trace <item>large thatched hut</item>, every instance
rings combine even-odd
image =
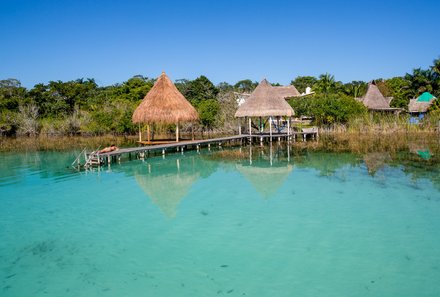
[[[284,93],[275,89],[266,79],[263,79],[243,104],[239,106],[239,107],[235,114],[235,117],[240,118],[248,118],[248,133],[252,135],[252,119],[259,118],[259,124],[258,129],[261,133],[264,129],[262,123],[264,123],[263,118],[269,120],[270,134],[272,136],[272,123],[275,123],[273,118],[277,118],[277,124],[279,125],[281,117],[287,117],[287,133],[290,134],[290,118],[294,115],[294,111],[284,98]]]
[[[398,113],[403,110],[400,108],[394,108],[390,107],[390,103],[393,97],[384,97],[374,81],[373,81],[368,84],[367,92],[362,98],[355,98],[361,102],[371,111],[391,112]]]
[[[178,90],[165,73],[163,72],[157,80],[154,85],[134,112],[132,118],[133,123],[146,123],[148,128],[148,142],[150,141],[149,136],[150,138],[149,128],[151,124],[176,124],[176,141],[179,141],[179,123],[186,122],[190,122],[198,120],[199,116],[196,110]],[[140,132],[139,140],[141,143],[141,131]]]

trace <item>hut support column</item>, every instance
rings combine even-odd
[[[192,140],[193,142],[195,138],[194,135],[194,122],[191,122],[191,128]]]
[[[287,139],[289,142],[290,140],[290,117],[288,117],[287,128],[287,136],[288,134]]]
[[[249,136],[250,142],[251,144],[252,142],[252,138],[251,123],[251,119],[250,116],[248,122],[249,120],[249,135],[250,137]]]
[[[272,142],[272,117],[269,117],[269,124],[270,138],[270,142]]]
[[[180,141],[179,140],[179,124],[177,121],[176,126],[176,142]]]
[[[138,124],[139,130],[139,142],[143,141],[142,140],[141,127],[140,123]]]
[[[147,141],[150,142],[150,126],[151,125],[147,124]]]

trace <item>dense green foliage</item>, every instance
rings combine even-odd
[[[31,89],[25,89],[17,79],[0,80],[0,135],[33,135],[42,134],[53,135],[60,134],[64,135],[133,134],[137,132],[137,127],[131,123],[131,118],[134,110],[154,84],[154,79],[137,75],[120,84],[108,86],[98,86],[94,79],[79,79],[65,82],[59,81],[51,81],[46,84],[42,83],[36,85]],[[290,82],[302,93],[305,92],[306,87],[311,87],[315,94],[311,96],[294,98],[289,101],[298,116],[313,116],[317,125],[326,125],[336,123],[349,123],[350,119],[366,113],[366,109],[355,99],[364,95],[368,84],[362,81],[353,81],[345,84],[336,80],[333,75],[326,73],[317,78],[312,76],[299,76]],[[200,116],[199,126],[202,131],[214,129],[221,132],[229,131],[235,127],[234,114],[237,107],[236,93],[251,93],[258,84],[249,79],[240,80],[233,85],[223,82],[215,86],[205,75],[192,80],[181,79],[176,81],[175,85],[198,111]],[[412,73],[408,73],[403,76],[386,79],[375,79],[377,85],[385,97],[394,97],[390,106],[407,108],[410,99],[418,96],[427,91],[440,98],[440,59],[436,59],[429,69],[414,69]],[[431,108],[435,115],[439,113],[440,104],[438,99]],[[164,129],[174,129],[168,126]]]
[[[363,104],[353,98],[343,95],[338,95],[334,94],[330,95],[323,95],[319,94],[310,98],[304,97],[297,99],[291,99],[290,103],[297,115],[305,115],[313,117],[318,125],[325,125],[337,123],[347,123],[350,118],[360,115],[366,112],[366,109]]]

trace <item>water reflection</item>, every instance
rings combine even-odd
[[[177,208],[182,199],[187,196],[192,186],[199,178],[200,174],[195,166],[194,157],[189,158],[172,160],[163,160],[163,164],[156,164],[146,163],[136,169],[134,175],[136,182],[152,201],[166,216],[171,218],[175,217]]]
[[[287,150],[290,148],[283,148],[277,145],[275,149],[271,143],[268,147],[255,147],[249,146],[249,162],[243,160],[235,165],[236,170],[247,180],[264,199],[267,199],[274,195],[287,179],[293,169],[293,165],[290,162],[290,155]],[[285,158],[285,153],[287,153],[287,158]]]
[[[373,176],[375,175],[378,170],[384,168],[384,167],[387,163],[391,161],[391,158],[390,153],[386,152],[371,152],[373,153],[368,153],[363,156],[363,160],[367,168],[369,174]]]

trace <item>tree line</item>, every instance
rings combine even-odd
[[[94,79],[79,79],[65,82],[59,81],[51,81],[46,84],[40,83],[29,89],[22,86],[19,80],[15,79],[0,80],[0,135],[71,135],[134,134],[138,128],[130,121],[134,110],[154,84],[155,80],[138,74],[124,82],[108,86],[98,86]],[[319,76],[298,76],[290,82],[301,93],[305,92],[306,87],[311,87],[315,94],[311,96],[293,98],[289,101],[298,116],[303,115],[313,116],[317,124],[347,123],[350,118],[366,113],[365,107],[355,99],[364,95],[367,88],[367,82],[355,81],[344,83],[337,81],[333,75],[327,73]],[[236,93],[251,93],[258,83],[249,79],[241,80],[232,85],[225,82],[215,85],[204,75],[192,80],[180,79],[175,82],[177,88],[199,112],[200,118],[197,128],[202,131],[211,130],[228,132],[235,128],[234,116],[237,106]],[[384,97],[395,97],[391,102],[392,107],[407,108],[410,99],[416,97],[426,91],[432,93],[435,97],[440,97],[440,59],[436,59],[428,69],[418,68],[402,76],[385,79],[379,78],[375,80]],[[439,109],[438,102],[432,109]],[[170,126],[164,129],[174,129]]]

